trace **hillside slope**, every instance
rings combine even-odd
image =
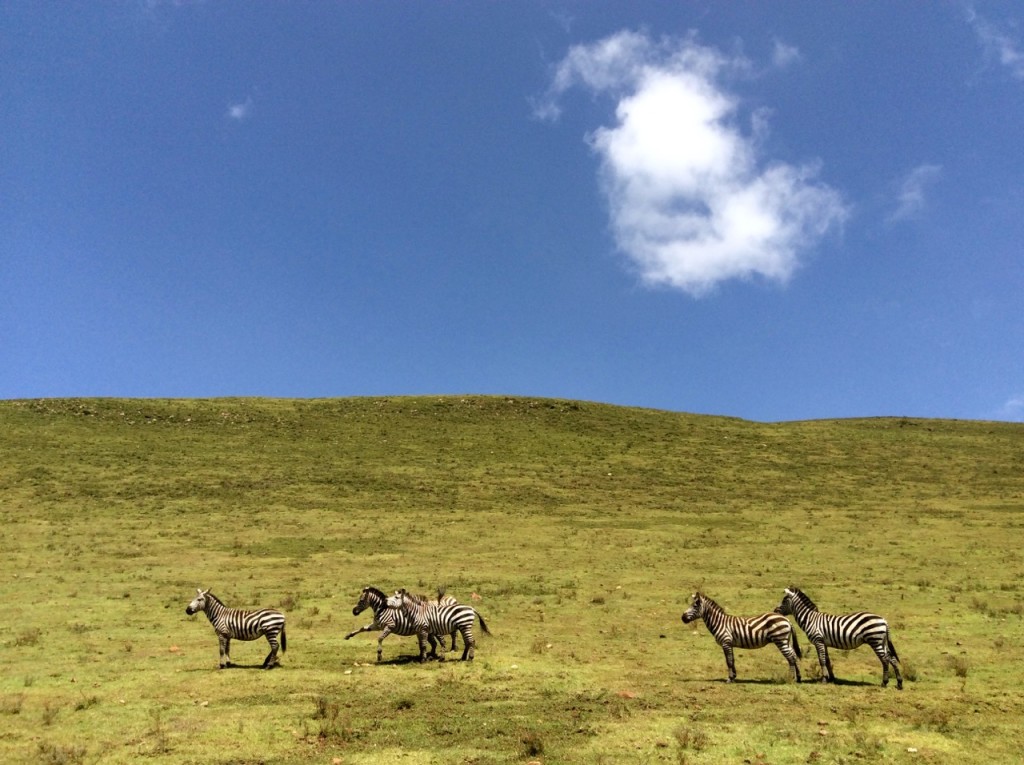
[[[1020,641],[1024,467],[1024,424],[891,418],[770,424],[559,400],[469,396],[293,400],[44,400],[0,402],[0,535],[9,574],[0,585],[11,628],[2,692],[0,760],[27,760],[47,753],[125,763],[142,754],[171,761],[301,762],[337,754],[347,762],[376,762],[384,751],[425,762],[518,762],[543,754],[555,762],[636,761],[711,762],[744,760],[837,762],[859,749],[878,761],[899,761],[909,747],[965,762],[991,761],[1021,749]],[[829,611],[875,608],[891,620],[910,681],[902,696],[877,687],[880,669],[867,649],[833,658],[849,687],[792,686],[774,649],[739,655],[740,678],[768,680],[769,686],[725,686],[723,657],[707,632],[678,622],[690,592],[699,585],[734,614],[768,611],[790,584],[799,584]],[[340,639],[369,618],[350,615],[361,586],[431,588],[439,585],[479,606],[495,636],[480,638],[475,666],[372,666],[373,638]],[[216,679],[216,641],[206,621],[184,617],[184,607],[198,586],[211,587],[231,605],[281,607],[289,613],[289,648],[282,671],[230,673],[230,685]],[[257,665],[266,647],[235,643],[232,654]],[[389,637],[386,658],[412,654],[416,642]],[[804,673],[813,676],[817,663],[805,643]],[[116,725],[99,724],[113,705],[120,710]],[[816,723],[832,720],[827,746]]]

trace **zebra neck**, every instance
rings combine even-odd
[[[718,604],[708,599],[705,601],[702,619],[710,633],[717,638],[722,628],[728,617]]]
[[[818,610],[813,604],[801,600],[793,602],[793,614],[798,624],[803,627],[807,624],[812,613]]]
[[[208,593],[204,611],[211,623],[215,622],[218,617],[226,611],[228,610],[226,606],[214,596]]]

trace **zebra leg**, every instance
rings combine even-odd
[[[443,651],[444,647],[443,638],[429,634],[427,639],[431,648],[428,657],[436,660],[440,658],[437,653],[437,645],[440,640]]]
[[[417,633],[420,653],[419,658],[419,663],[425,663],[427,654],[426,650],[429,634],[424,630]]]
[[[890,638],[887,633],[885,642],[886,648],[886,653],[897,679],[897,690],[902,690],[903,686],[903,679],[899,667],[899,658]]]
[[[391,631],[391,627],[385,627],[382,631],[378,639],[377,656],[377,663],[381,662],[382,658],[382,644],[385,638],[389,635]]]
[[[464,647],[462,658],[463,661],[473,661],[475,654],[475,639],[470,628],[468,627],[462,630],[462,635]]]
[[[822,683],[829,683],[832,679],[831,662],[823,639],[814,643],[818,656],[822,675],[820,681]]]
[[[903,690],[903,680],[898,664],[898,660],[894,659],[890,655],[889,661],[895,674],[897,683],[897,690]]]
[[[727,643],[722,645],[728,669],[728,677],[727,682],[732,683],[736,678],[736,673],[734,661],[734,653],[732,643]]]
[[[227,668],[231,666],[229,654],[230,642],[230,636],[223,634],[218,634],[219,646],[219,654],[220,660],[219,665],[221,669]]]
[[[786,659],[794,673],[795,679],[798,684],[801,682],[801,676],[796,654],[790,645],[788,639],[784,638],[776,643],[776,644],[785,659]]]
[[[377,627],[375,623],[371,622],[371,623],[352,632],[346,635],[344,639],[347,640],[358,634],[376,629]]]
[[[279,646],[277,635],[272,635],[268,633],[266,637],[271,647],[271,651],[264,660],[263,667],[265,669],[269,669],[279,664],[277,657]]]
[[[898,669],[889,657],[884,643],[880,641],[871,645],[882,666],[882,686],[887,687],[889,680],[889,668],[891,663],[896,672],[898,679],[898,688],[902,690],[902,678],[899,673]]]
[[[828,678],[829,682],[836,683],[836,678],[828,649],[826,646],[824,649],[825,660],[825,664],[827,668]]]

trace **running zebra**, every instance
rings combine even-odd
[[[748,618],[728,615],[716,602],[697,591],[693,596],[692,605],[681,617],[686,625],[698,619],[703,619],[706,626],[723,650],[728,668],[728,683],[736,679],[733,648],[754,649],[774,643],[792,668],[797,684],[802,680],[797,660],[802,655],[795,633],[787,619],[774,613],[768,613]]]
[[[903,689],[903,679],[898,665],[899,659],[890,637],[888,624],[883,617],[870,613],[860,612],[843,615],[822,613],[806,594],[796,588],[786,588],[782,602],[775,610],[776,614],[786,615],[793,614],[798,624],[817,650],[822,673],[821,682],[836,682],[828,651],[829,647],[847,650],[856,648],[865,643],[872,648],[882,665],[882,687],[889,683],[889,669],[891,665],[896,677],[898,691]]]
[[[400,609],[388,606],[388,596],[376,587],[364,587],[352,612],[355,617],[368,608],[372,609],[374,618],[372,622],[346,635],[346,641],[359,633],[376,630],[382,630],[378,638],[377,661],[382,661],[382,642],[391,634],[402,636],[418,635],[418,628],[413,619]],[[436,641],[440,640],[444,648],[443,638],[430,634],[428,638],[432,649],[431,653],[436,657]],[[455,598],[444,594],[443,590],[439,590],[439,600],[443,598],[445,602],[456,603]],[[453,649],[455,632],[453,629],[452,633]]]
[[[426,661],[426,643],[432,635],[461,632],[464,645],[462,661],[474,659],[476,642],[473,633],[474,619],[479,618],[481,628],[486,634],[490,633],[482,616],[471,606],[455,604],[446,605],[414,595],[403,589],[396,592],[388,601],[388,606],[399,610],[410,618],[416,626],[420,650],[420,662]],[[436,658],[436,647],[432,645],[431,657]]]
[[[204,612],[213,626],[219,640],[220,662],[221,669],[232,666],[229,655],[230,641],[234,639],[249,641],[265,636],[272,649],[262,664],[264,669],[269,669],[280,664],[277,657],[279,647],[283,653],[286,649],[285,618],[283,613],[270,609],[262,609],[253,611],[229,608],[208,590],[197,589],[197,595],[185,609],[187,615],[192,615],[200,611]]]

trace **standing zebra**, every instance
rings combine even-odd
[[[431,635],[461,632],[464,645],[462,661],[474,659],[476,642],[473,633],[474,619],[479,618],[481,628],[486,634],[490,633],[482,616],[471,606],[455,604],[447,605],[411,594],[403,589],[387,600],[389,607],[398,609],[412,619],[416,626],[420,650],[420,662],[426,661],[426,644]],[[432,645],[431,657],[436,657],[436,647]]]
[[[377,661],[382,661],[382,642],[391,633],[402,636],[419,635],[418,627],[412,618],[399,608],[388,607],[388,596],[377,588],[367,586],[362,591],[360,597],[352,612],[356,617],[367,608],[371,608],[374,614],[373,622],[346,635],[346,641],[359,633],[378,629],[382,630],[378,638]],[[432,650],[432,655],[436,656],[436,637],[431,633],[428,637]],[[439,597],[455,602],[454,598],[439,591]],[[454,631],[452,631],[454,648]]]
[[[798,624],[816,648],[822,673],[821,682],[836,682],[827,648],[853,649],[867,643],[874,651],[883,667],[882,685],[887,686],[889,679],[889,666],[893,669],[897,682],[897,689],[902,690],[903,680],[898,664],[899,659],[890,637],[888,624],[884,618],[872,613],[860,612],[843,615],[834,615],[821,612],[806,594],[794,587],[785,589],[783,600],[775,610],[777,614],[786,615],[793,614]]]
[[[269,669],[279,664],[277,657],[279,647],[283,653],[286,649],[285,616],[280,612],[272,609],[248,610],[229,608],[208,590],[197,589],[197,595],[184,610],[189,615],[202,611],[206,614],[218,637],[221,669],[232,666],[229,653],[231,639],[249,641],[265,636],[272,649],[262,664],[264,669]]]
[[[768,613],[748,618],[728,615],[716,602],[697,591],[693,596],[692,606],[681,616],[683,622],[687,624],[697,619],[703,619],[706,626],[723,650],[728,668],[728,683],[736,679],[733,648],[751,649],[760,648],[772,642],[776,645],[793,670],[797,684],[801,679],[797,660],[802,654],[794,632],[787,619],[775,613]]]

